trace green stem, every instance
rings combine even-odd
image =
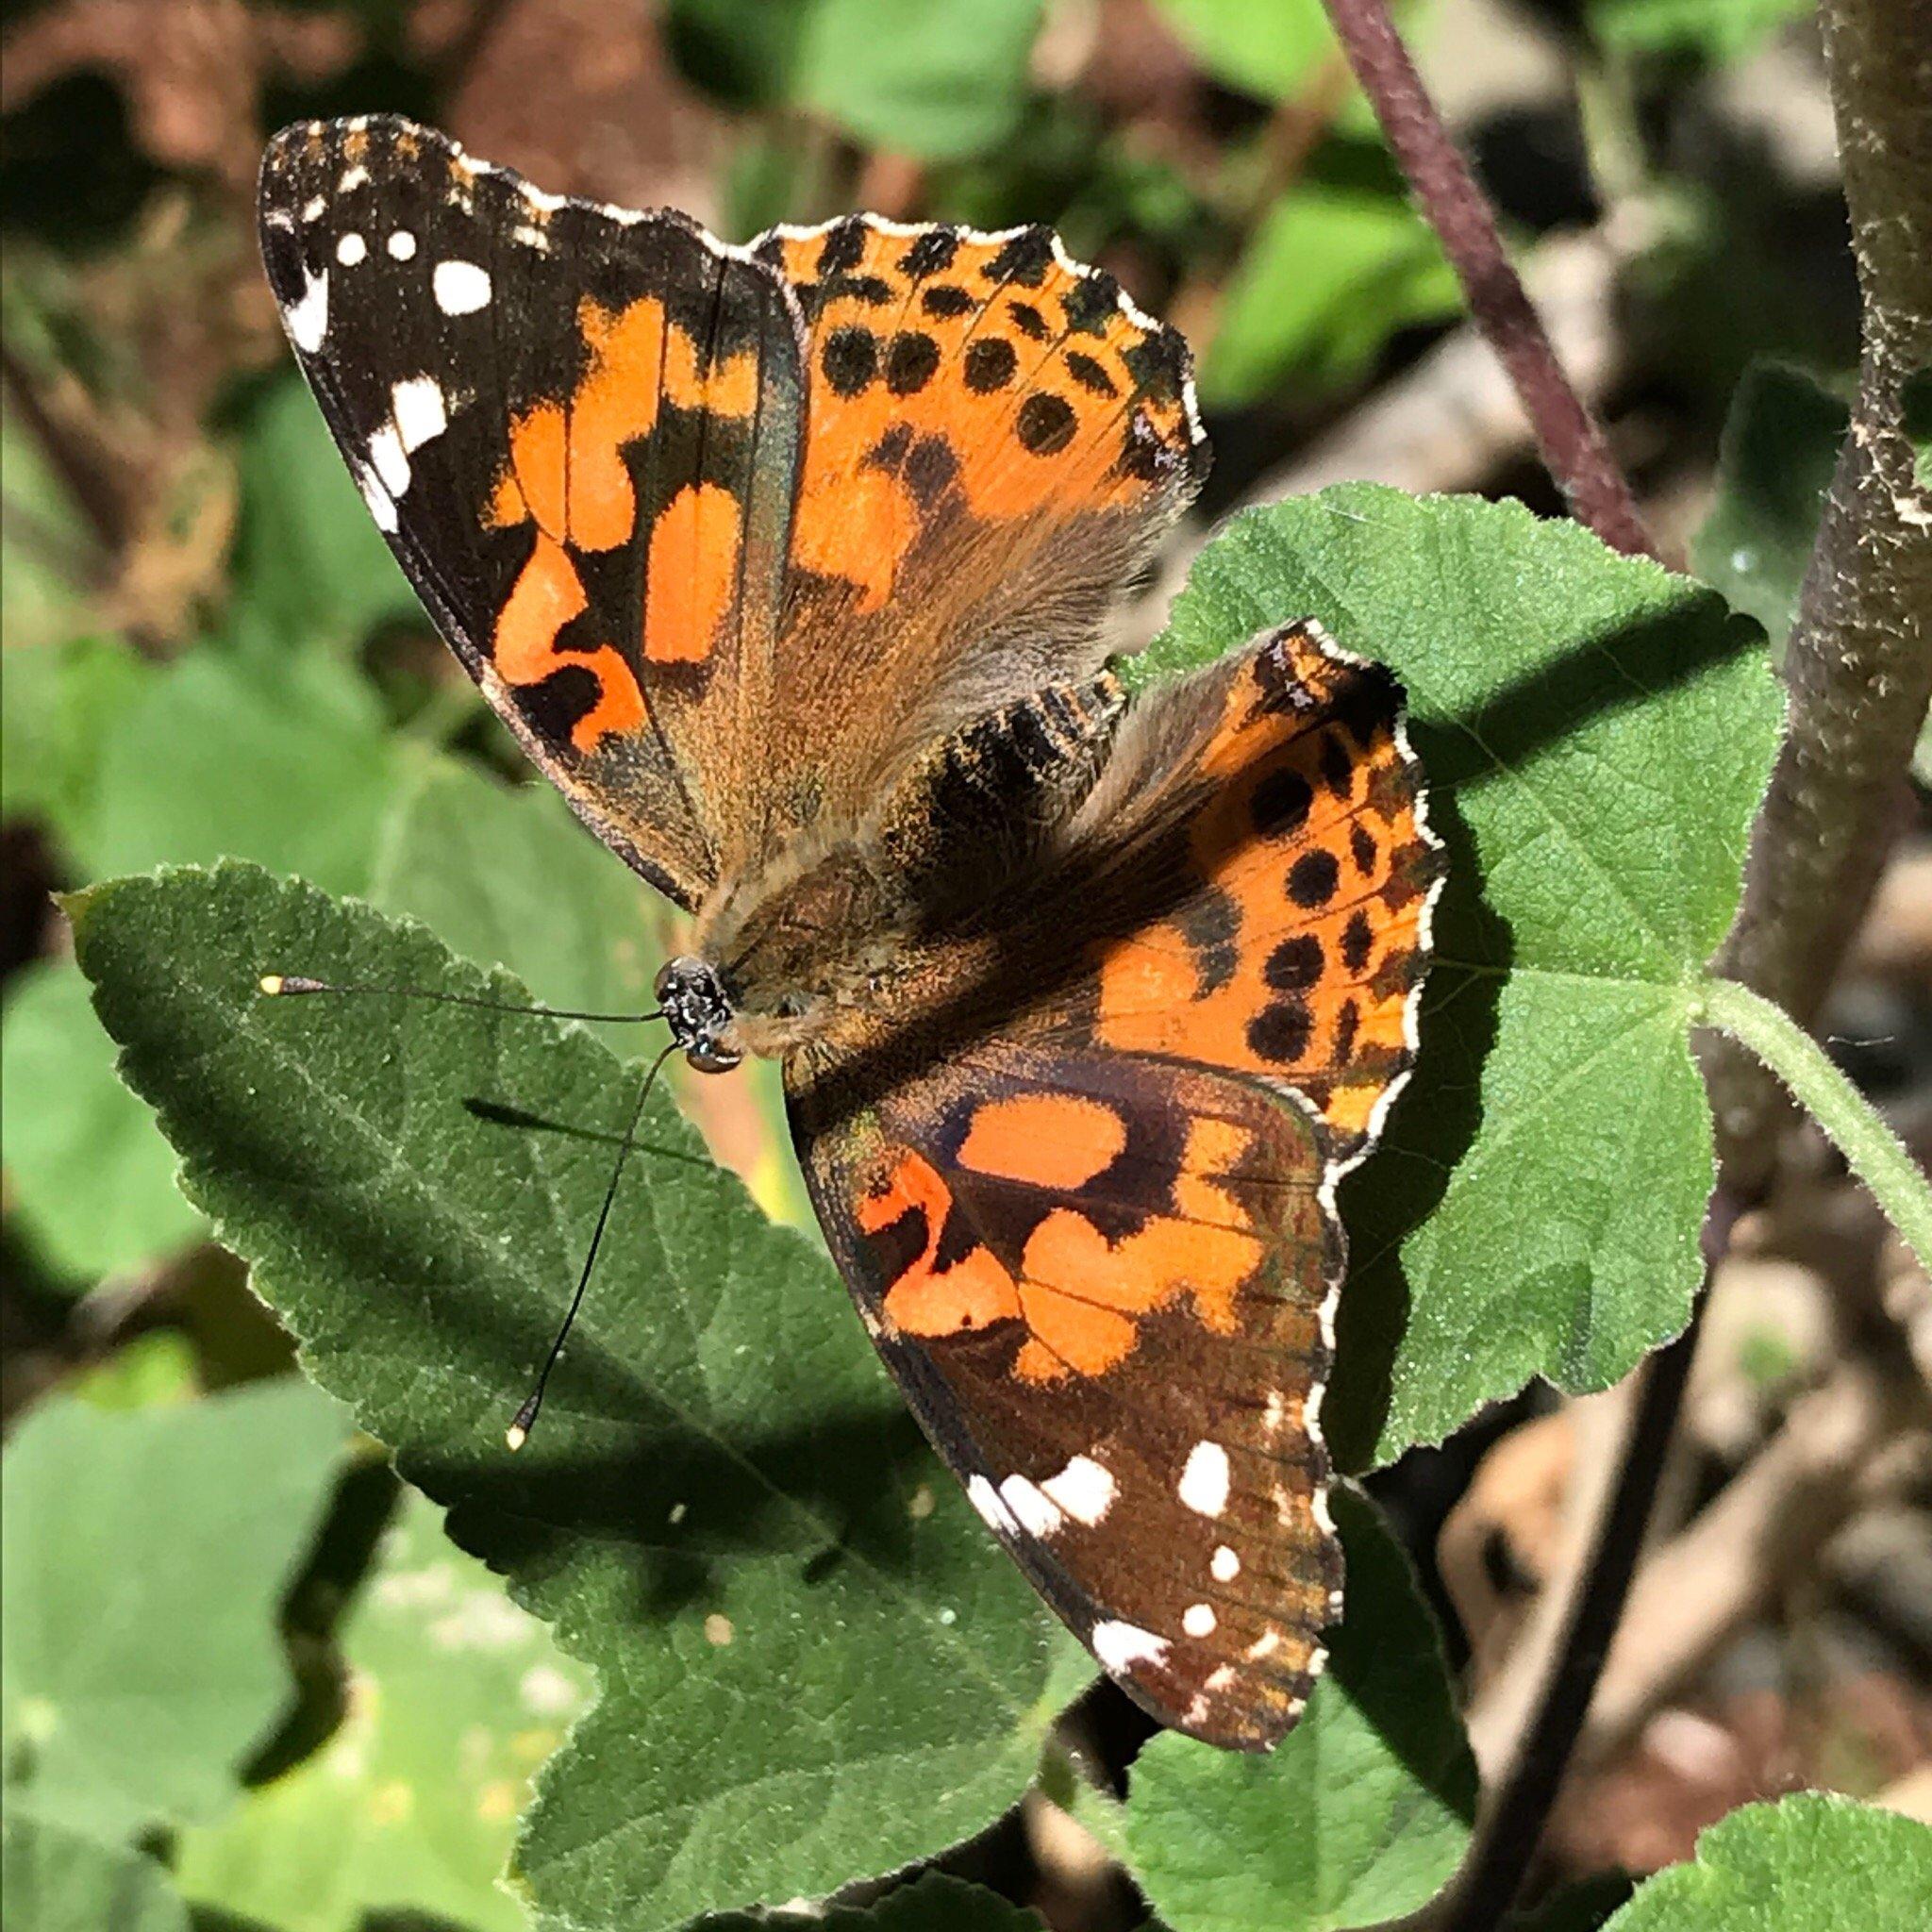
[[[1817,1041],[1779,1007],[1736,981],[1714,977],[1705,983],[1694,1020],[1721,1029],[1757,1056],[1822,1127],[1924,1267],[1932,1268],[1932,1186],[1901,1141]]]

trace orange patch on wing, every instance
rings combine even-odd
[[[1068,1094],[1041,1093],[1014,1096],[982,1104],[975,1111],[957,1159],[976,1171],[1050,1188],[1074,1190],[1102,1173],[1126,1146],[1126,1125],[1113,1109],[1089,1098]]]
[[[564,410],[556,402],[541,402],[514,420],[510,435],[510,462],[499,481],[487,518],[495,526],[509,526],[532,517],[547,537],[561,541],[566,535],[566,441]]]
[[[511,685],[538,682],[557,668],[556,640],[563,627],[586,608],[587,599],[581,581],[563,548],[540,528],[535,545],[496,621],[492,655],[497,672]]]
[[[911,1212],[920,1215],[924,1232],[924,1247],[889,1287],[884,1301],[885,1315],[902,1331],[924,1336],[945,1336],[1020,1316],[1020,1301],[1010,1274],[983,1245],[974,1247],[949,1266],[940,1266],[937,1254],[953,1197],[938,1172],[919,1153],[905,1150],[882,1186],[861,1198],[856,1213],[860,1228],[877,1234]]]
[[[1234,1301],[1263,1260],[1263,1244],[1253,1235],[1169,1217],[1153,1218],[1139,1231],[1111,1245],[1085,1216],[1063,1208],[1042,1219],[1027,1241],[1019,1287],[1020,1307],[1034,1338],[1016,1358],[1015,1369],[1024,1380],[1048,1381],[1069,1373],[1102,1374],[1125,1358],[1136,1343],[1140,1318],[1184,1293],[1191,1295],[1198,1319],[1217,1333],[1232,1333],[1238,1324]]]
[[[718,625],[737,595],[742,517],[738,498],[718,484],[700,483],[685,486],[660,512],[653,525],[649,554],[643,646],[645,659],[655,662],[702,662],[711,655]]]
[[[531,553],[496,621],[491,659],[499,675],[511,686],[536,685],[563,666],[578,665],[594,675],[599,688],[596,701],[572,726],[572,742],[578,751],[589,752],[607,735],[635,730],[644,723],[646,712],[638,680],[620,654],[607,643],[591,650],[558,650],[557,641],[563,628],[588,607],[584,588],[566,551],[540,528]]]
[[[563,661],[582,663],[599,678],[600,693],[597,703],[576,722],[572,730],[573,744],[580,751],[589,752],[607,735],[623,735],[641,728],[648,715],[637,678],[616,649],[606,645],[588,655],[565,654]]]
[[[899,475],[881,469],[842,471],[824,441],[815,436],[807,444],[806,470],[792,532],[792,558],[800,568],[844,578],[859,587],[855,608],[861,613],[882,608],[890,592],[901,553],[918,528],[917,511]]]

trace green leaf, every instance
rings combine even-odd
[[[1694,1859],[1657,1874],[1608,1921],[1604,1932],[1867,1932],[1924,1925],[1932,1912],[1932,1826],[1901,1815],[1823,1793],[1806,1793],[1738,1808],[1700,1836]]]
[[[1201,374],[1202,397],[1215,407],[1237,407],[1278,390],[1322,391],[1357,379],[1391,335],[1401,327],[1456,312],[1460,299],[1457,285],[1428,226],[1395,192],[1305,181],[1276,202],[1254,234],[1230,281]]]
[[[122,1412],[182,1404],[194,1400],[201,1392],[200,1369],[194,1344],[182,1330],[162,1327],[136,1337],[115,1349],[105,1360],[92,1365],[66,1386],[75,1398],[106,1411]]]
[[[413,1493],[385,1538],[375,1566],[339,1636],[351,1684],[348,1715],[324,1750],[248,1798],[221,1823],[183,1835],[177,1863],[179,1888],[191,1901],[258,1918],[284,1932],[358,1932],[377,1909],[442,1915],[478,1932],[516,1932],[528,1922],[522,1906],[498,1885],[532,1771],[556,1746],[589,1696],[588,1674],[560,1656],[541,1624],[508,1602],[500,1581],[448,1541],[434,1506]]]
[[[107,1837],[214,1816],[237,1792],[238,1767],[291,1691],[276,1621],[282,1595],[317,1527],[337,1475],[344,1425],[339,1409],[306,1385],[284,1379],[183,1405],[116,1413],[57,1398],[28,1415],[0,1461],[7,1614],[0,1635],[0,1707],[9,1803],[23,1795],[35,1808]]]
[[[1013,1905],[991,1891],[942,1874],[929,1873],[869,1907],[835,1907],[821,1912],[734,1913],[708,1917],[691,1928],[691,1932],[1043,1932],[1042,1922],[1034,1912]]]
[[[1725,61],[1743,55],[1783,25],[1813,13],[1817,0],[1591,0],[1588,10],[1591,26],[1606,46],[1627,53],[1697,55],[1712,61]]]
[[[190,1919],[166,1870],[150,1857],[40,1814],[25,1803],[11,1801],[0,1822],[0,1918],[12,1932],[190,1932]]]
[[[637,1081],[579,1027],[418,1003],[260,1001],[242,954],[307,961],[320,976],[518,997],[517,983],[458,966],[430,936],[241,866],[100,887],[73,903],[78,954],[137,1086],[183,1156],[186,1184],[303,1344],[307,1368],[395,1451],[399,1471],[452,1510],[450,1526],[598,1677],[604,1693],[545,1774],[518,1855],[524,1877],[554,1921],[659,1927],[717,1906],[824,1893],[862,1871],[895,1867],[961,1839],[1012,1802],[1030,1778],[1045,1722],[1088,1669],[934,1463],[875,1360],[822,1252],[757,1214],[659,1096],[649,1110],[591,1291],[533,1441],[512,1462],[500,1436],[541,1356],[581,1258]],[[506,1124],[505,1106],[541,1125]]]
[[[384,836],[369,897],[385,912],[423,920],[457,953],[480,965],[502,964],[526,983],[539,1002],[574,1009],[642,1012],[651,1008],[655,964],[646,915],[654,902],[631,872],[580,824],[549,784],[508,787],[451,759],[436,766],[403,797]],[[636,1050],[641,1041],[637,1027],[615,1025],[595,1029],[617,1051]]]
[[[147,1266],[197,1238],[202,1221],[175,1185],[175,1156],[156,1128],[151,1112],[115,1076],[113,1049],[93,1012],[85,981],[70,961],[47,959],[25,966],[8,984],[0,1029],[0,1132],[12,1208],[37,1252],[55,1272],[83,1283]]]
[[[1932,369],[1919,369],[1906,376],[1900,386],[1901,426],[1912,450],[1914,481],[1921,491],[1932,491]]]
[[[1216,1755],[1171,1732],[1154,1739],[1134,1766],[1126,1808],[1126,1848],[1132,1871],[1170,1932],[1318,1932],[1367,1924],[1416,1909],[1446,1884],[1465,1851],[1477,1790],[1474,1766],[1452,1699],[1441,1641],[1403,1553],[1367,1501],[1343,1489],[1333,1499],[1347,1558],[1348,1606],[1327,1666],[1296,1729],[1268,1757]]]
[[[8,678],[25,653],[61,644],[89,630],[93,623],[89,591],[103,572],[100,541],[32,433],[20,423],[11,402],[0,397],[0,635],[5,637]]]
[[[1521,507],[1352,485],[1238,516],[1197,563],[1166,632],[1132,668],[1134,681],[1208,659],[1290,616],[1314,614],[1348,649],[1389,664],[1406,684],[1434,824],[1447,843],[1451,878],[1435,918],[1436,962],[1423,1008],[1419,1072],[1391,1115],[1387,1143],[1343,1188],[1355,1265],[1341,1308],[1338,1381],[1323,1417],[1346,1465],[1391,1458],[1541,1374],[1572,1391],[1607,1386],[1683,1324],[1701,1273],[1698,1230],[1713,1176],[1710,1121],[1685,1035],[1703,964],[1725,933],[1737,902],[1745,838],[1780,734],[1781,700],[1757,631],[1699,585],[1608,550],[1574,524],[1539,521]]]
[[[1308,82],[1318,60],[1339,51],[1321,0],[1157,0],[1158,12],[1208,75],[1228,86],[1264,99],[1289,99]]]
[[[108,735],[103,748],[92,830],[78,851],[91,877],[235,856],[305,876],[333,891],[360,891],[369,884],[377,836],[404,770],[407,750],[389,730],[374,691],[350,664],[312,648],[294,648],[263,657],[208,646],[186,656],[155,679]]]
[[[796,99],[832,119],[865,142],[933,161],[957,159],[991,148],[1013,132],[1024,98],[1027,63],[1042,13],[1042,0],[820,0],[806,21],[793,84]]]
[[[1762,361],[1746,372],[1733,398],[1721,444],[1714,501],[1691,545],[1691,568],[1733,607],[1757,619],[1778,646],[1789,630],[1849,419],[1847,405],[1800,370]]]
[[[33,816],[62,840],[72,844],[85,839],[94,802],[102,743],[110,727],[137,700],[153,671],[118,638],[88,636],[55,643],[25,645],[8,641],[4,658],[5,704],[0,709],[0,816]]]
[[[421,618],[421,607],[377,530],[305,383],[291,372],[263,393],[244,426],[241,464],[241,502],[233,568],[239,604],[286,644],[319,639],[351,646],[384,620]]]

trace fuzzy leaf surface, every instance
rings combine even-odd
[[[1134,1766],[1127,1803],[1125,1843],[1131,1869],[1170,1932],[1333,1932],[1398,1916],[1422,1906],[1446,1883],[1465,1851],[1475,1803],[1475,1768],[1454,1707],[1441,1641],[1405,1557],[1369,1503],[1346,1489],[1333,1496],[1348,1568],[1348,1605],[1325,1671],[1296,1727],[1272,1754],[1252,1757],[1209,1752],[1173,1733],[1153,1739]]]
[[[863,1871],[893,1868],[959,1840],[1013,1802],[1031,1775],[1044,1724],[1087,1669],[930,1457],[865,1340],[822,1252],[760,1217],[660,1096],[648,1111],[593,1288],[530,1446],[511,1459],[501,1442],[575,1279],[639,1078],[576,1026],[417,1003],[259,999],[239,953],[305,962],[316,975],[518,998],[519,983],[459,965],[430,935],[243,866],[99,887],[73,905],[78,953],[131,1083],[148,1098],[183,1158],[186,1185],[303,1345],[306,1368],[394,1451],[400,1472],[450,1509],[449,1526],[600,1680],[601,1698],[542,1776],[517,1857],[545,1924],[668,1927],[701,1910],[825,1892]]]
[[[1708,1112],[1686,1036],[1697,979],[1737,906],[1747,827],[1766,784],[1783,711],[1758,631],[1692,581],[1612,553],[1575,524],[1540,521],[1519,506],[1349,485],[1239,516],[1202,556],[1163,635],[1132,668],[1136,682],[1210,660],[1261,629],[1311,613],[1349,650],[1390,665],[1408,690],[1411,738],[1428,781],[1430,820],[1447,845],[1450,881],[1435,915],[1436,962],[1424,1001],[1418,1074],[1391,1113],[1386,1142],[1342,1189],[1354,1264],[1341,1308],[1338,1380],[1323,1417],[1345,1467],[1390,1459],[1541,1374],[1572,1391],[1605,1387],[1683,1325],[1701,1273],[1697,1234],[1714,1174]]]
[[[1867,1932],[1922,1926],[1932,1917],[1932,1827],[1918,1820],[1825,1793],[1808,1792],[1738,1808],[1700,1836],[1694,1858],[1652,1876],[1607,1923],[1604,1932]]]

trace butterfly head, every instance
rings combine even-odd
[[[654,993],[672,1030],[674,1043],[685,1053],[690,1066],[702,1073],[724,1073],[738,1065],[742,1055],[724,1041],[735,1025],[734,1011],[716,969],[704,959],[683,955],[667,962],[657,977]]]

